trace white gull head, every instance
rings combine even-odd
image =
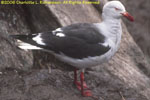
[[[104,5],[103,10],[102,16],[103,20],[108,20],[109,19],[116,20],[120,20],[122,16],[126,17],[128,20],[133,21],[134,21],[133,17],[128,13],[123,5],[120,1],[111,1],[109,2],[108,2]]]

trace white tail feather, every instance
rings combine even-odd
[[[18,47],[21,49],[29,50],[27,49],[33,50],[42,49],[42,48],[32,45],[28,43],[22,42],[24,41],[17,40]]]

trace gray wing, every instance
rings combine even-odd
[[[77,59],[82,59],[88,57],[100,56],[104,54],[110,50],[110,47],[108,46],[103,45],[103,44],[105,41],[105,36],[100,33],[96,27],[92,24],[88,24],[84,23],[85,24],[75,24],[57,29],[53,31],[41,33],[36,34],[22,35],[13,35],[13,37],[29,44],[48,50],[55,52],[53,53],[61,54],[63,53],[64,55]]]
[[[57,31],[53,31],[53,33],[43,33],[42,36],[43,42],[47,45],[43,48],[54,51],[56,53],[62,53],[70,57],[80,59],[85,58],[91,56],[91,57],[95,56],[99,56],[104,54],[111,49],[109,48],[111,47],[102,45],[105,41],[105,36],[99,33],[98,29],[97,29],[93,26],[95,25],[89,24],[83,23],[85,24],[75,24],[65,27],[63,27]],[[63,36],[57,36],[57,34],[61,34],[60,33],[65,35]]]

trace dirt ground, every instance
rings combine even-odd
[[[112,79],[110,75],[104,70],[105,75],[100,73],[96,73],[93,71],[88,71],[86,74],[86,81],[93,93],[93,94],[97,99],[89,97],[82,97],[80,93],[73,84],[73,74],[72,72],[57,70],[59,69],[52,69],[51,73],[49,73],[49,71],[45,69],[37,70],[31,70],[27,72],[23,72],[18,70],[10,69],[8,69],[2,72],[0,76],[0,96],[1,100],[124,100],[121,98],[125,98],[125,100],[146,100],[145,97],[141,96],[138,94],[136,94],[135,90],[133,90],[123,86],[124,84],[118,81],[115,80],[117,79]]]

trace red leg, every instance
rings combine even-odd
[[[77,69],[75,69],[74,72],[74,83],[79,90],[81,90],[81,84],[77,79],[78,75],[77,77]],[[83,82],[83,86],[84,88],[88,88],[85,82]]]
[[[81,86],[81,94],[84,96],[92,96],[92,94],[90,90],[85,90],[84,85],[85,84],[84,79],[84,72],[81,72],[80,76]],[[87,87],[87,86],[86,85],[86,87]]]
[[[74,72],[74,82],[76,85],[77,79],[77,69],[75,69]]]

